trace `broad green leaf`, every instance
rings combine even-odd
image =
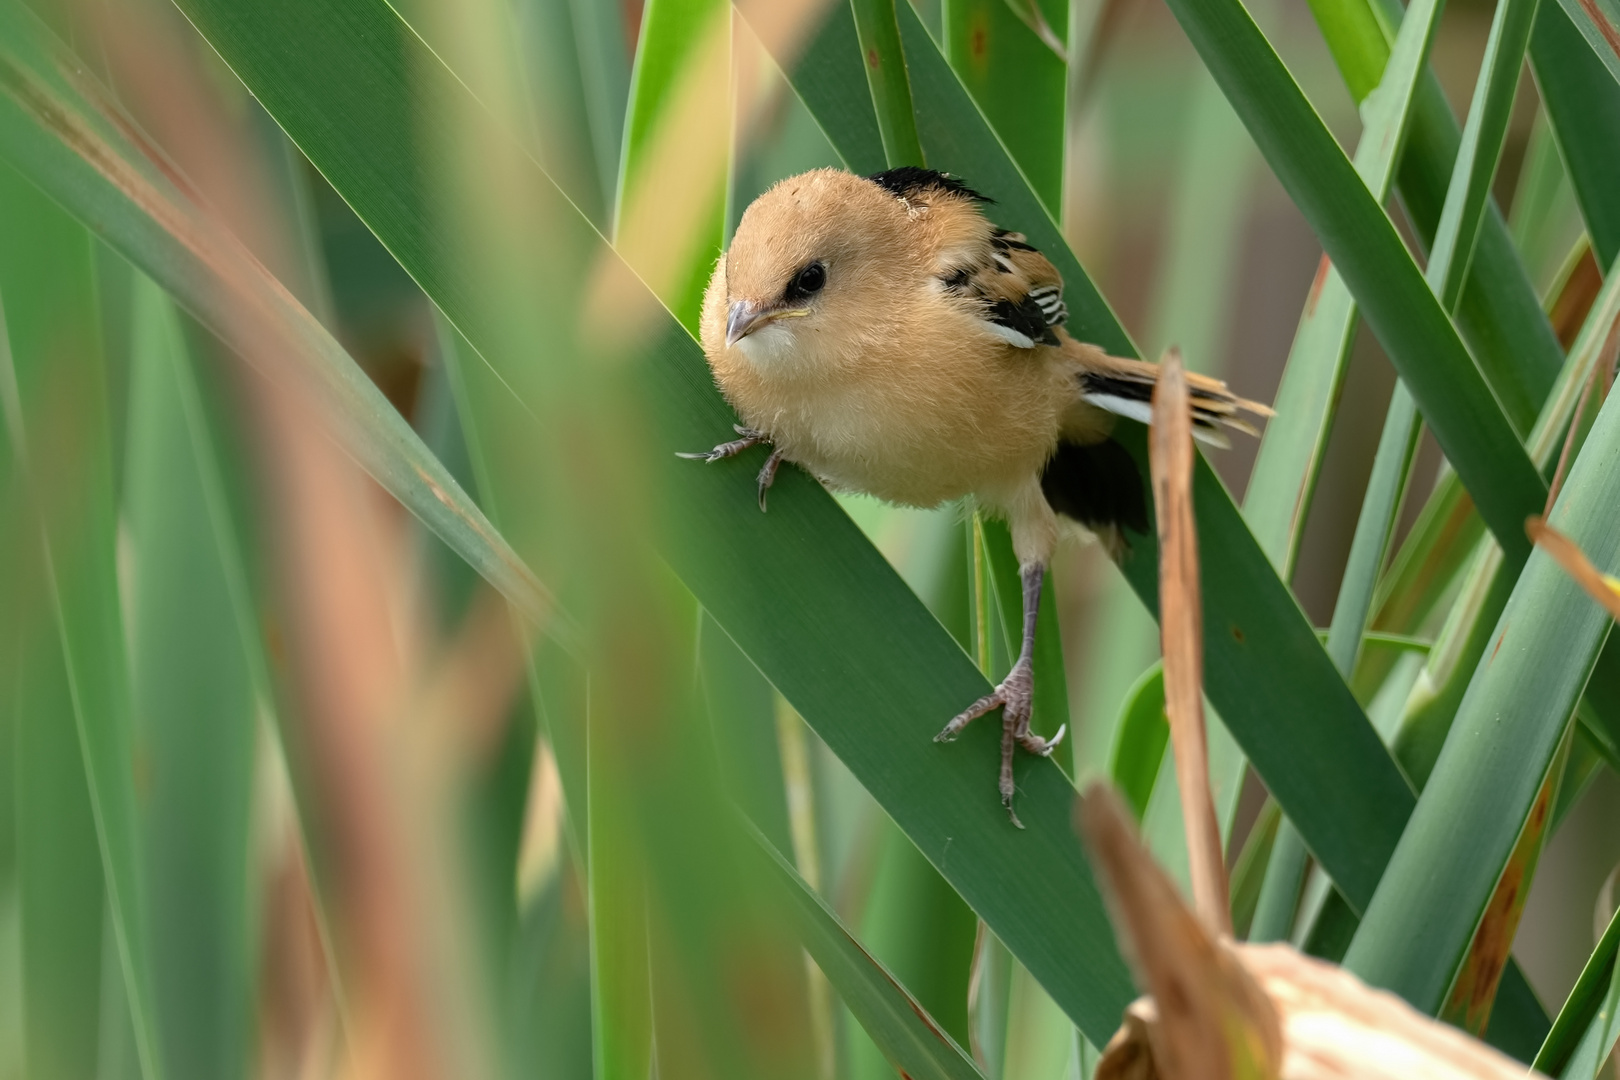
[[[1561,349],[1494,202],[1488,205],[1459,307],[1452,313],[1516,431],[1527,429],[1561,365]],[[1426,71],[1419,86],[1415,113],[1398,183],[1402,202],[1421,240],[1426,244],[1435,237],[1460,144],[1458,125],[1434,74]],[[1359,25],[1367,16],[1381,28],[1384,46],[1358,32],[1335,47],[1336,60],[1342,51],[1359,55],[1359,71],[1381,71],[1403,15],[1400,0],[1319,0],[1312,8],[1319,15],[1329,3],[1362,7],[1367,14],[1353,16]],[[1352,88],[1365,75],[1340,66]],[[1330,37],[1337,29],[1331,22],[1320,23]]]
[[[1620,81],[1620,5],[1616,5],[1613,0],[1559,0],[1560,6],[1571,23],[1577,28],[1592,52],[1602,63],[1614,80]]]
[[[588,763],[585,790],[588,807],[587,894],[591,968],[590,976],[594,1075],[602,1080],[634,1080],[659,1071],[656,1059],[652,984],[653,948],[650,938],[646,870],[637,859],[631,796],[620,779],[600,764],[605,752],[600,740],[610,737],[588,714],[585,718]]]
[[[1406,771],[1421,787],[1446,738],[1450,725],[1521,567],[1515,563],[1507,563],[1499,548],[1483,537],[1471,551],[1467,576],[1408,701],[1394,743]],[[1620,286],[1611,275],[1598,297],[1532,432],[1529,447],[1533,460],[1545,468],[1562,448],[1563,435],[1594,367],[1601,357],[1611,327],[1620,316]],[[1594,681],[1595,691],[1608,688],[1607,678]],[[1444,538],[1445,531],[1437,528],[1431,535]],[[1620,703],[1604,710],[1605,714],[1620,709]],[[1464,503],[1454,504],[1460,513]]]
[[[1172,9],[1292,198],[1305,214],[1418,403],[1425,418],[1506,551],[1520,554],[1527,548],[1519,524],[1545,500],[1546,490],[1494,395],[1390,222],[1238,0],[1173,0]]]
[[[1346,965],[1373,984],[1395,989],[1420,1009],[1437,1010],[1527,817],[1609,629],[1608,617],[1548,558],[1538,553],[1528,561],[1492,634],[1492,646],[1475,673],[1440,757],[1346,957]],[[1611,397],[1575,463],[1551,516],[1552,525],[1576,540],[1598,566],[1612,570],[1620,565],[1620,471],[1613,466],[1620,449],[1620,405]]]
[[[1486,1042],[1522,1062],[1531,1062],[1549,1031],[1551,1022],[1546,1009],[1537,996],[1517,962],[1510,960],[1503,973],[1496,995],[1496,1001],[1484,1038]]]
[[[1620,206],[1609,183],[1620,160],[1615,141],[1620,129],[1620,89],[1613,67],[1605,68],[1605,60],[1614,61],[1612,46],[1607,43],[1598,51],[1580,39],[1594,25],[1584,14],[1570,11],[1561,3],[1541,3],[1530,45],[1530,57],[1551,124],[1600,266],[1611,266],[1620,254]]]
[[[103,877],[143,1070],[153,1080],[163,1076],[157,1044],[134,777],[129,766],[134,752],[127,653],[115,565],[116,523],[107,383],[97,326],[91,240],[87,232],[9,168],[0,168],[0,301],[9,348],[0,350],[0,394],[15,455],[26,475],[36,533],[46,545],[43,559],[101,856]]]
[[[626,37],[624,22],[625,9],[622,5],[597,3],[590,0],[553,0],[567,5],[584,93],[584,104],[596,160],[596,173],[602,185],[602,206],[609,209],[614,205],[628,97],[630,65],[624,44]]]
[[[725,212],[728,126],[713,122],[730,109],[731,11],[725,0],[650,0],[643,10],[621,161],[613,238],[616,249],[696,337],[703,292],[721,246]]]
[[[1568,174],[1563,164],[1547,110],[1542,108],[1535,115],[1518,181],[1509,223],[1514,242],[1534,283],[1544,297],[1556,292],[1560,273],[1572,246],[1583,242],[1582,222]]]
[[[1180,787],[1176,777],[1174,747],[1167,746],[1159,764],[1158,774],[1142,818],[1142,837],[1159,864],[1183,890],[1184,895],[1191,896],[1192,891]],[[1242,754],[1215,709],[1206,702],[1206,736],[1211,793],[1223,847],[1229,846],[1245,772]]]
[[[1425,276],[1445,312],[1455,311],[1473,254],[1511,110],[1538,0],[1499,0],[1482,65]],[[1384,564],[1421,431],[1415,403],[1402,381],[1392,397],[1334,612],[1327,648],[1340,670],[1348,676],[1355,668],[1379,570]],[[1398,39],[1394,57],[1401,57],[1401,45]]]
[[[1476,929],[1439,1014],[1440,1018],[1477,1036],[1482,1035],[1493,1010],[1499,982],[1505,970],[1524,907],[1530,893],[1537,863],[1551,830],[1552,812],[1576,731],[1572,725],[1554,757]]]
[[[648,434],[658,490],[669,498],[647,507],[649,533],[704,606],[862,781],[935,864],[1095,1039],[1106,1039],[1132,992],[1078,842],[1068,828],[1069,784],[1049,762],[1020,762],[1020,813],[1032,828],[1011,838],[994,792],[995,733],[983,726],[949,749],[928,743],[945,719],[986,690],[982,676],[812,480],[784,469],[764,516],[752,500],[750,460],[705,467],[674,459],[673,451],[711,444],[732,422],[690,337],[666,320],[636,367],[656,424]],[[527,179],[530,206],[572,244],[586,226],[529,161],[517,159],[510,140],[474,112],[461,84],[432,58],[386,6],[366,0],[288,6],[187,1],[183,8],[294,139],[473,344],[488,371],[519,387],[532,381],[532,345],[503,341],[475,287],[485,269],[455,247],[435,242],[433,208],[445,197],[430,170],[398,166],[416,145],[475,145],[484,171],[512,169]],[[525,295],[579,287],[577,266],[568,265],[560,282],[526,286]],[[511,400],[515,419],[545,403],[528,396]],[[1012,885],[1030,864],[1045,868],[1039,882]],[[1054,925],[1048,914],[1060,902],[1072,916]]]
[[[1190,370],[1224,378],[1230,358],[1226,356],[1242,283],[1239,275],[1210,274],[1211,265],[1234,265],[1243,258],[1246,225],[1251,208],[1259,159],[1237,115],[1206,71],[1190,72],[1185,89],[1186,130],[1177,155],[1177,174],[1168,210],[1167,233],[1151,300],[1147,352],[1154,356],[1173,346],[1181,349]]]
[[[1497,8],[1425,276],[1446,312],[1456,311],[1473,258],[1507,124],[1537,4],[1536,0],[1502,0]],[[1331,635],[1329,647],[1347,671],[1354,668],[1360,638],[1373,598],[1374,579],[1385,560],[1388,540],[1407,480],[1419,430],[1414,405],[1403,383],[1397,387],[1390,408],[1334,617],[1334,633],[1346,635],[1338,655]]]
[[[711,618],[705,614],[699,633],[698,666],[703,694],[717,746],[719,762],[730,798],[742,809],[751,823],[780,851],[795,851],[778,729],[775,691],[737,646]]]
[[[756,833],[756,841],[774,869],[782,897],[805,948],[875,1043],[901,1075],[942,1080],[970,1080],[983,1076],[957,1043],[841,923],[836,915],[762,835]]]
[[[1384,565],[1387,549],[1400,511],[1422,427],[1414,402],[1403,381],[1396,384],[1389,405],[1338,594],[1326,647],[1336,666],[1348,679],[1355,670],[1380,568]]]
[[[1446,474],[1428,500],[1375,590],[1371,625],[1378,630],[1400,633],[1416,632],[1428,622],[1466,564],[1468,558],[1485,531],[1467,493],[1453,473]]]
[[[1232,871],[1231,907],[1235,936],[1243,940],[1253,940],[1250,931],[1261,895],[1263,876],[1267,871],[1281,820],[1280,810],[1273,801],[1262,807],[1260,814],[1252,826]]]
[[[884,822],[877,842],[880,847],[858,922],[851,921],[864,950],[883,965],[919,1004],[937,1027],[960,1045],[971,1043],[968,1010],[971,971],[979,922],[970,909],[901,832]],[[856,1075],[887,1079],[892,1055],[884,1051],[876,1033],[866,1032],[870,1043],[860,1048],[850,1041],[851,1063]],[[876,1050],[885,1061],[868,1060]],[[845,997],[846,1007],[855,1008]]]
[[[1109,759],[1109,774],[1114,784],[1140,820],[1145,815],[1165,754],[1169,732],[1165,716],[1162,664],[1156,663],[1138,679],[1126,696],[1120,716],[1114,727],[1115,736]]]
[[[18,644],[16,684],[6,709],[13,711],[17,781],[15,791],[17,940],[20,1026],[16,1048],[20,1076],[95,1076],[98,1042],[86,1034],[96,1032],[101,1009],[103,912],[106,896],[95,822],[76,730],[71,691],[56,630],[51,620],[37,620]]]
[[[156,1019],[170,1077],[227,1079],[246,1068],[252,1017],[251,966],[249,831],[258,712],[262,698],[247,650],[258,642],[254,632],[245,641],[241,569],[227,559],[234,546],[200,400],[178,319],[168,299],[144,278],[136,282],[126,505],[132,562],[131,658],[135,730],[150,776],[144,799],[144,831]]]
[[[286,363],[314,385],[343,446],[382,484],[532,620],[565,637],[568,628],[546,593],[437,460],[336,341],[218,223],[186,198],[124,135],[117,119],[105,116],[76,88],[82,78],[14,2],[0,5],[0,61],[6,76],[0,96],[0,154],[82,220],[93,222],[102,239],[150,275],[202,323],[271,376],[284,375]]]
[[[1551,827],[1555,833],[1564,819],[1590,787],[1591,782],[1598,776],[1600,766],[1606,763],[1604,754],[1598,751],[1584,723],[1577,730],[1577,735],[1558,790],[1558,798],[1553,810]]]
[[[1481,72],[1426,273],[1426,279],[1447,312],[1454,309],[1461,292],[1483,216],[1536,4],[1504,0],[1498,7]],[[1419,430],[1415,404],[1402,383],[1396,387],[1358,523],[1328,639],[1328,651],[1341,671],[1348,675],[1356,665],[1378,570],[1382,565],[1409,472]],[[1272,894],[1262,896],[1260,933],[1278,937],[1292,920],[1289,899],[1298,895],[1304,850],[1286,828],[1276,849],[1280,856],[1275,872],[1267,875]],[[1500,964],[1495,964],[1472,993],[1479,1017],[1488,1015]],[[1413,21],[1405,20],[1387,71],[1399,70],[1403,42],[1409,39]],[[1538,832],[1530,860],[1539,848]]]
[[[1298,831],[1285,821],[1279,827],[1266,868],[1248,938],[1252,942],[1288,941],[1292,937],[1297,909],[1300,903],[1310,854]]]
[[[1471,265],[1502,147],[1539,0],[1503,0],[1497,5],[1446,200],[1430,255],[1426,276],[1445,310],[1455,311]]]
[[[1344,886],[1358,897],[1369,896],[1386,853],[1391,850],[1413,800],[1410,790],[1326,657],[1292,596],[1277,578],[1212,471],[1200,460],[1196,468],[1194,505],[1199,516],[1201,551],[1222,553],[1223,573],[1204,579],[1206,693],[1286,811],[1300,823],[1318,854]],[[1136,354],[1123,330],[917,20],[904,5],[899,11],[924,145],[932,165],[972,179],[974,186],[994,198],[998,224],[1024,232],[1064,274],[1072,333],[1121,354]],[[1157,610],[1156,549],[1151,536],[1132,538],[1133,549],[1123,569],[1149,610]],[[845,114],[830,80],[818,77],[816,95],[805,95],[812,111]],[[1116,434],[1147,475],[1144,431],[1136,425],[1122,423]],[[835,147],[848,160],[870,151],[853,142],[845,145],[830,131]],[[1311,715],[1309,728],[1295,727],[1280,718]],[[796,86],[808,78],[798,69],[789,70]],[[1271,678],[1272,671],[1288,671],[1287,680]]]
[[[1611,921],[1584,967],[1534,1060],[1534,1068],[1543,1074],[1575,1080],[1593,1080],[1612,1049],[1620,1029],[1620,968],[1616,964],[1616,950],[1620,943],[1620,913]]]
[[[1309,294],[1274,403],[1279,415],[1267,423],[1244,503],[1244,517],[1283,580],[1290,580],[1332,426],[1356,325],[1357,303],[1339,272],[1324,255]],[[1380,205],[1388,200],[1413,116],[1414,101],[1444,7],[1443,0],[1417,0],[1375,89],[1369,90],[1364,103],[1364,130],[1354,158],[1355,169]],[[1335,665],[1344,673],[1350,669],[1335,657]]]
[[[1068,3],[1049,0],[948,0],[943,4],[941,44],[945,57],[988,121],[992,125],[1050,214],[1058,216],[1062,209],[1066,68],[1062,45],[1067,27]]]
[[[836,3],[820,28],[815,33],[796,64],[791,64],[792,85],[848,168],[862,176],[880,172],[887,167],[883,139],[871,94],[859,92],[866,74],[854,18]],[[778,55],[776,59],[784,63],[788,58]]]
[[[883,145],[885,159],[889,168],[926,165],[924,151],[920,144],[906,59],[902,47],[895,0],[850,0],[860,51]]]
[[[573,860],[563,857],[552,877],[519,913],[519,932],[511,961],[512,975],[506,999],[511,1017],[512,1042],[508,1057],[518,1075],[582,1078],[593,1075],[589,940],[583,889]]]

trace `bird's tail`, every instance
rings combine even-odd
[[[1161,369],[1154,363],[1110,356],[1097,347],[1079,342],[1065,336],[1063,350],[1077,362],[1082,399],[1102,409],[1146,423],[1150,421],[1152,393]],[[1195,438],[1224,448],[1230,445],[1223,429],[1234,429],[1250,435],[1258,435],[1258,431],[1239,414],[1245,413],[1259,417],[1271,417],[1275,412],[1265,405],[1239,397],[1231,391],[1223,381],[1188,372]]]

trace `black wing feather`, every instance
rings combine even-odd
[[[1148,533],[1148,513],[1141,474],[1133,458],[1120,443],[1108,438],[1100,443],[1085,446],[1064,441],[1041,473],[1041,490],[1054,511],[1098,532],[1112,526],[1140,534]]]

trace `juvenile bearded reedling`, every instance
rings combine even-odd
[[[1014,747],[1047,756],[1065,732],[1046,740],[1030,731],[1036,618],[1043,577],[1059,535],[1059,515],[1082,524],[1122,551],[1126,533],[1148,530],[1143,484],[1133,459],[1110,435],[1116,414],[1147,422],[1157,366],[1112,356],[1067,334],[1061,276],[1022,235],[998,229],[980,211],[987,199],[945,174],[907,166],[865,178],[828,168],[783,180],[748,207],[706,290],[701,323],[702,345],[719,386],[742,420],[734,440],[692,457],[715,462],[764,443],[772,450],[757,479],[760,508],[781,461],[793,462],[836,489],[865,492],[891,502],[925,508],[968,496],[1009,523],[1023,585],[1023,642],[1014,666],[1000,686],[950,721],[936,741],[951,741],[972,719],[1003,708],[1000,796],[1012,813]],[[1225,446],[1219,424],[1253,433],[1236,413],[1270,414],[1267,408],[1236,397],[1219,381],[1191,376],[1195,434]]]

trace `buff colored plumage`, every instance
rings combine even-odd
[[[1025,582],[1025,642],[1020,658],[1002,686],[953,720],[940,737],[948,740],[979,714],[1005,707],[1001,793],[1011,811],[1013,745],[1048,754],[1063,732],[1048,741],[1029,732],[1034,614],[1044,571],[1059,537],[1059,512],[1107,535],[1147,527],[1141,480],[1129,455],[1109,439],[1115,413],[1144,418],[1157,367],[1112,357],[1067,335],[1060,274],[1023,236],[997,229],[981,212],[982,198],[952,178],[919,169],[901,169],[869,178],[825,168],[784,180],[749,206],[705,293],[701,340],[718,384],[743,421],[738,439],[696,456],[715,461],[764,442],[773,448],[758,481],[761,506],[780,461],[794,462],[835,488],[865,492],[895,503],[925,507],[968,496],[1008,521]],[[1206,438],[1219,439],[1218,424],[1250,430],[1235,413],[1269,411],[1233,396],[1220,382],[1194,379],[1195,425]]]

